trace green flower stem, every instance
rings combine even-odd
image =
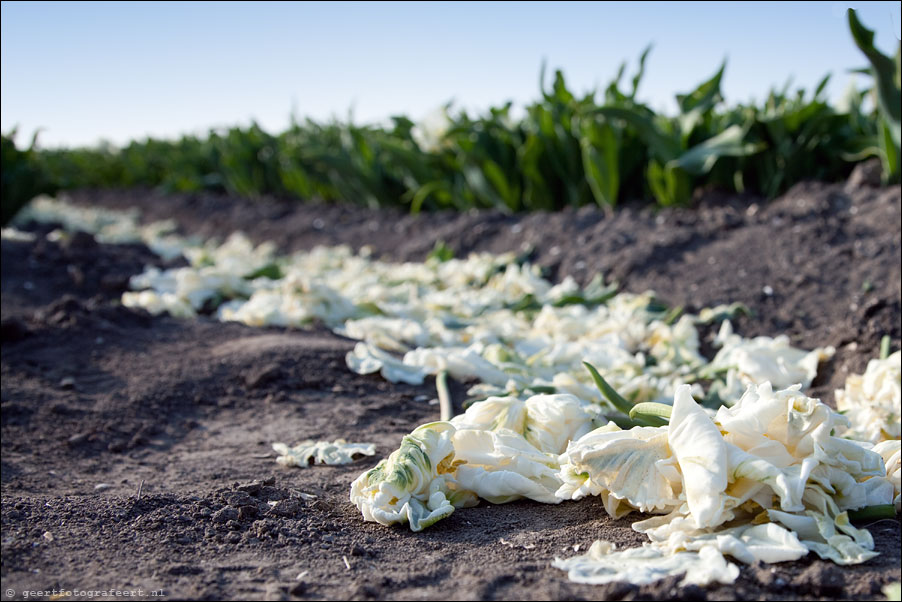
[[[619,411],[631,418],[634,425],[643,426],[661,426],[668,423],[661,418],[654,416],[647,418],[643,416],[632,417],[631,413],[633,409],[634,405],[623,397],[604,379],[593,365],[584,361],[583,364],[589,371],[596,386],[605,398]]]
[[[668,311],[662,320],[665,324],[670,325],[674,324],[677,320],[682,314],[684,309],[683,306],[678,306]]]
[[[440,421],[449,421],[454,415],[452,402],[447,382],[448,370],[441,370],[436,377],[436,386],[438,395],[440,411]]]
[[[849,520],[853,521],[876,520],[896,517],[895,508],[893,504],[883,504],[864,507],[858,510],[852,510],[848,511]]]
[[[885,359],[890,356],[891,348],[891,337],[888,335],[884,335],[881,340],[880,351],[880,356],[879,356],[881,360]]]
[[[660,422],[668,425],[672,410],[672,406],[660,403],[650,402],[645,402],[634,405],[629,414],[631,419],[635,419],[640,418],[650,422]]]

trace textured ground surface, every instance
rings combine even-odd
[[[270,443],[342,437],[377,444],[377,458],[389,454],[415,425],[438,418],[433,385],[398,385],[347,371],[343,356],[354,344],[323,329],[292,331],[148,316],[115,305],[131,274],[157,259],[141,246],[100,246],[89,236],[75,236],[68,244],[2,242],[2,598],[28,590],[126,590],[161,591],[171,598],[454,599],[874,599],[884,583],[900,580],[900,522],[888,519],[870,526],[881,555],[864,565],[844,569],[811,557],[791,564],[745,567],[734,587],[678,588],[676,579],[644,587],[575,585],[549,563],[602,537],[629,547],[645,539],[630,530],[631,518],[614,522],[595,499],[552,506],[526,502],[463,509],[421,534],[364,522],[348,498],[349,483],[376,459],[341,467],[283,468],[275,463]],[[664,301],[691,309],[740,300],[756,312],[735,324],[742,335],[787,333],[796,346],[834,345],[838,354],[822,368],[813,392],[830,403],[849,371],[861,372],[886,333],[900,346],[900,189],[867,186],[866,177],[847,185],[804,184],[772,203],[705,195],[694,209],[655,212],[627,207],[612,217],[592,209],[520,216],[486,213],[413,216],[348,207],[285,204],[216,197],[161,196],[141,192],[78,194],[77,202],[117,207],[139,206],[148,220],[174,217],[187,233],[222,236],[240,228],[257,240],[274,239],[285,251],[327,244],[371,245],[378,255],[420,261],[439,239],[458,252],[534,249],[534,258],[557,280],[569,273],[584,283],[599,270],[629,291],[655,290]]]

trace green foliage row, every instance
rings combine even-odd
[[[851,90],[842,110],[824,101],[825,77],[810,95],[804,91],[773,90],[762,104],[724,107],[720,88],[725,66],[694,89],[676,97],[679,115],[660,115],[636,99],[649,49],[642,53],[634,75],[624,84],[625,64],[605,89],[578,96],[569,89],[560,70],[546,88],[544,70],[540,77],[541,97],[527,107],[523,118],[512,119],[510,103],[473,118],[463,110],[449,116],[442,133],[432,139],[407,117],[394,117],[387,127],[345,123],[292,122],[288,130],[275,136],[257,125],[210,132],[206,138],[187,136],[175,141],[149,139],[120,149],[17,150],[11,135],[3,138],[3,190],[4,224],[14,196],[58,189],[144,186],[179,192],[222,191],[249,197],[264,195],[358,202],[371,207],[404,206],[410,210],[496,208],[515,211],[595,204],[612,209],[622,198],[653,198],[660,206],[686,205],[694,188],[705,185],[738,192],[750,190],[772,198],[802,179],[836,180],[847,176],[855,162],[873,156],[881,157],[886,181],[899,180],[899,51],[894,59],[881,54],[873,45],[873,35],[848,12],[853,37],[871,63],[872,89]],[[873,109],[866,109],[868,95],[874,97]]]
[[[9,136],[3,135],[0,144],[0,151],[2,151],[2,170],[0,170],[0,192],[2,215],[2,224],[6,225],[23,206],[37,194],[55,192],[55,187],[46,179],[45,172],[41,167],[36,155],[34,138],[29,149],[18,149],[15,143],[16,130],[12,130]]]

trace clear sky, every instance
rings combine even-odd
[[[271,132],[286,128],[291,112],[318,120],[353,117],[356,122],[376,122],[402,112],[417,120],[452,98],[461,107],[478,111],[511,99],[518,106],[538,98],[538,74],[544,58],[550,72],[561,67],[572,89],[581,92],[606,84],[624,59],[633,65],[644,46],[654,43],[639,97],[658,109],[673,110],[673,94],[686,91],[712,74],[726,56],[728,63],[723,88],[728,101],[747,101],[792,78],[795,85],[811,88],[826,72],[834,73],[828,92],[836,100],[850,83],[849,69],[866,65],[847,31],[845,7],[855,7],[866,26],[877,30],[877,45],[894,53],[900,34],[900,2],[646,3],[535,2],[179,3],[2,2],[2,7],[2,130],[5,134],[18,124],[20,145],[39,127],[42,147],[91,144],[103,139],[119,144],[144,136],[174,137],[184,133],[202,133],[214,126],[247,125],[253,118]]]

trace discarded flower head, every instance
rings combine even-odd
[[[865,373],[861,375],[853,374],[847,377],[844,388],[836,391],[836,406],[850,421],[850,427],[842,435],[876,443],[888,439],[898,439],[902,433],[900,425],[900,413],[902,413],[902,351],[897,351],[884,359],[873,359],[869,361]]]
[[[305,468],[312,464],[340,465],[352,462],[356,456],[371,456],[375,454],[375,445],[368,443],[349,443],[343,439],[338,439],[332,442],[308,440],[303,441],[293,447],[287,445],[283,443],[275,443],[271,446],[278,453],[277,462],[284,466],[293,466]]]

